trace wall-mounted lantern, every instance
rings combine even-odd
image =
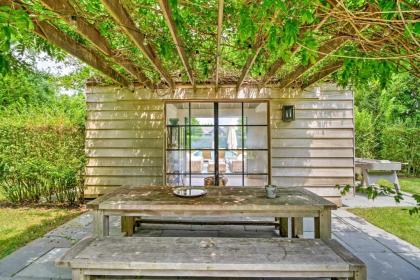
[[[295,120],[295,110],[294,105],[283,105],[282,110],[282,120],[286,122],[289,122]]]

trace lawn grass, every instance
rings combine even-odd
[[[80,209],[52,208],[24,207],[17,208],[0,206],[0,259],[8,255],[17,249],[23,246],[29,242],[46,234],[46,233],[82,213]]]
[[[416,214],[412,215],[412,216],[408,213],[409,207],[379,207],[377,208],[357,208],[349,209],[347,210],[365,219],[369,222],[383,229],[388,232],[393,234],[410,243],[420,248],[420,216]]]
[[[403,191],[414,194],[419,194],[420,196],[420,178],[416,178],[410,177],[412,178],[401,178],[399,179],[402,191]]]

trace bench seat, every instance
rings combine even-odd
[[[59,266],[71,267],[73,274],[73,280],[88,279],[92,276],[131,276],[226,277],[320,277],[366,279],[366,269],[365,264],[334,240],[306,239],[250,238],[157,237],[107,237],[102,239],[92,238],[87,238],[81,241],[55,262]]]

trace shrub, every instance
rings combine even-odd
[[[364,158],[375,158],[375,150],[377,143],[375,136],[375,129],[372,114],[365,110],[359,110],[355,109],[355,128],[356,156]]]
[[[0,117],[0,190],[9,201],[17,203],[30,202],[56,202],[71,204],[77,203],[81,197],[83,192],[82,172],[84,167],[84,128],[74,124],[67,117],[50,114],[46,108],[43,114],[28,111],[27,115],[15,115],[3,113]]]
[[[406,163],[406,165],[403,165],[403,171],[405,175],[412,176],[420,174],[420,128],[408,128],[404,126],[390,126],[384,128],[382,132],[382,144],[381,157],[385,159],[400,161]]]

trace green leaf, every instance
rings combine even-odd
[[[268,38],[267,47],[268,47],[270,51],[274,51],[278,46],[277,29],[275,26],[272,26],[270,29]]]
[[[303,23],[309,24],[313,22],[314,22],[315,17],[314,19],[313,11],[308,10],[304,10],[302,13],[302,14],[301,18]]]
[[[413,31],[417,37],[418,36],[420,35],[420,22],[416,22],[414,25]]]
[[[249,8],[245,6],[241,9],[240,18],[240,22],[238,28],[238,34],[239,40],[243,43],[249,40],[254,38],[257,31],[257,28],[249,12]]]
[[[397,1],[389,0],[379,0],[378,2],[379,6],[382,11],[387,12],[397,11],[396,2]],[[388,19],[389,19],[393,18],[396,14],[396,12],[394,13],[383,13],[382,16],[383,18]]]
[[[298,27],[298,23],[296,20],[292,20],[290,19],[286,21],[283,27],[283,33],[281,41],[284,46],[289,47],[293,45],[297,40],[297,38],[299,31]]]

